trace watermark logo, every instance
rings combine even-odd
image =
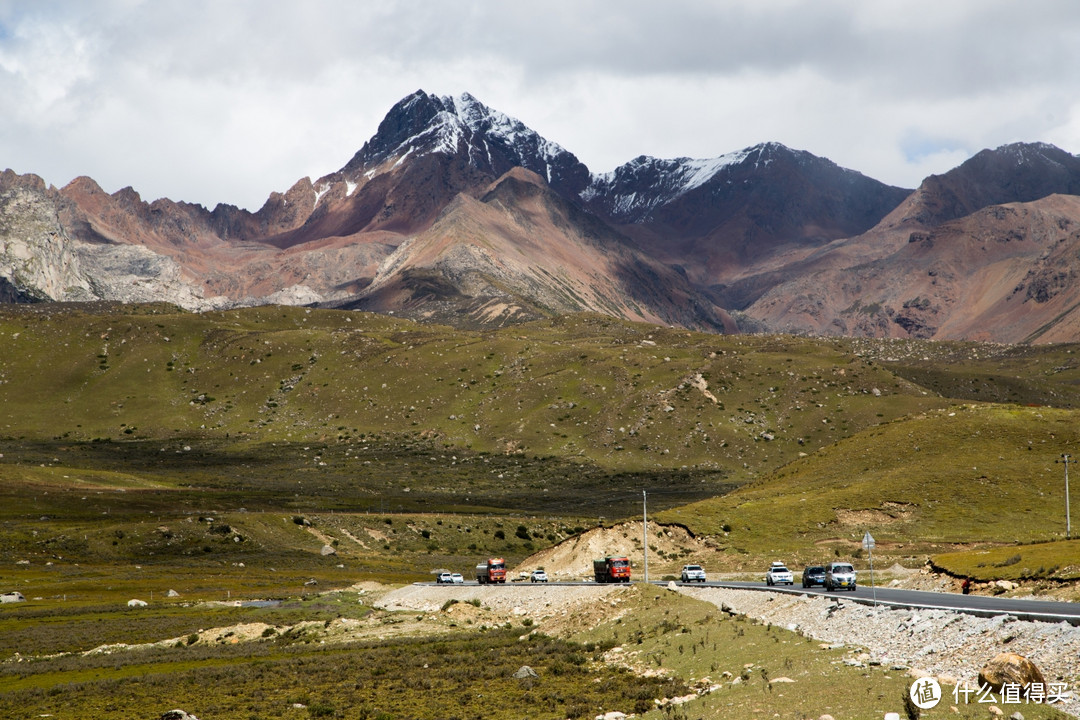
[[[935,707],[940,701],[942,697],[942,693],[940,685],[936,679],[928,677],[924,678],[920,678],[913,682],[909,690],[909,697],[918,709],[926,710]]]
[[[996,695],[990,686],[984,684],[977,689],[972,688],[965,682],[960,682],[953,691],[953,696],[957,703],[967,704],[971,702],[984,703],[999,702],[1003,704],[1051,704],[1064,702],[1069,694],[1068,685],[1063,682],[1053,682],[1049,683],[1033,682],[1025,685],[1015,682],[1005,682]]]
[[[1062,682],[1041,683],[1035,682],[1025,685],[1013,682],[1005,682],[999,691],[995,692],[989,685],[982,685],[977,688],[972,687],[962,680],[951,692],[956,704],[983,703],[1026,704],[1051,704],[1063,702],[1070,696],[1067,684]],[[943,698],[942,688],[937,680],[931,677],[916,679],[909,688],[909,696],[914,705],[923,711],[936,707]]]

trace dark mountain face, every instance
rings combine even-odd
[[[772,232],[785,224],[792,228],[803,226],[810,217],[815,225],[834,227],[850,235],[870,228],[909,194],[908,190],[891,187],[806,152],[792,150],[778,143],[766,143],[708,160],[679,159],[664,160],[642,156],[608,174],[596,176],[583,198],[590,209],[620,224],[655,224],[702,236],[732,214],[744,214]]]
[[[639,241],[648,251],[670,263],[681,265],[696,283],[720,293],[733,281],[754,273],[755,264],[866,231],[900,203],[911,191],[886,185],[811,154],[769,142],[710,160],[639,158],[606,175],[597,176],[584,195],[585,205]],[[738,295],[742,305],[752,301],[754,293]]]
[[[1080,195],[1080,158],[1051,145],[1040,143],[1015,143],[992,150],[983,150],[956,168],[944,174],[929,176],[919,188],[920,208],[912,217],[925,225],[932,226],[969,215],[991,205],[1015,202],[1030,202],[1055,194]]]

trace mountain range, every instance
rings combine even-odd
[[[391,107],[377,131],[341,169],[317,179],[302,178],[284,193],[274,192],[255,213],[222,203],[213,208],[165,199],[146,202],[131,187],[109,194],[85,176],[57,189],[33,174],[0,173],[0,301],[167,301],[194,310],[272,303],[360,309],[467,327],[495,326],[581,311],[710,332],[748,331],[1054,343],[1078,338],[1080,291],[1074,279],[1080,267],[1080,158],[1047,144],[1019,143],[983,151],[947,173],[927,177],[916,190],[893,187],[803,151],[768,142],[708,159],[638,157],[608,173],[593,173],[569,151],[471,96],[441,97],[418,90]]]

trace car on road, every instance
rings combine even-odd
[[[451,573],[451,584],[463,584],[464,580],[463,575],[459,573]]]
[[[825,566],[814,565],[804,567],[801,578],[801,583],[803,588],[810,588],[816,586],[820,586],[824,587],[825,583],[826,570]]]
[[[439,584],[448,584],[452,583],[452,574],[449,572],[442,572],[438,574],[436,581]]]
[[[681,581],[685,583],[688,582],[706,582],[706,574],[704,570],[700,565],[694,564],[683,565],[681,573]]]
[[[532,571],[529,578],[531,582],[535,583],[537,582],[541,582],[545,583],[549,581],[545,571],[542,569],[537,569]]]
[[[774,561],[770,566],[766,573],[765,578],[767,585],[772,586],[782,584],[793,585],[793,575],[783,562]]]
[[[826,567],[826,571],[824,587],[829,591],[841,588],[845,588],[852,591],[856,590],[857,586],[856,571],[850,563],[838,562],[831,562]]]

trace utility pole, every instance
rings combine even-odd
[[[646,492],[643,488],[643,539],[644,561],[644,580],[647,584],[649,582],[648,571],[648,551],[647,512],[647,497]]]
[[[876,594],[876,586],[874,582],[873,564],[872,557],[872,551],[876,545],[876,541],[868,531],[866,531],[862,542],[863,548],[867,550],[869,557],[871,582],[874,606],[877,607]]]
[[[1066,531],[1066,538],[1071,540],[1071,522],[1070,513],[1069,490],[1069,485],[1068,464],[1077,462],[1067,453],[1063,453],[1060,460],[1054,462],[1064,463],[1065,497]]]

